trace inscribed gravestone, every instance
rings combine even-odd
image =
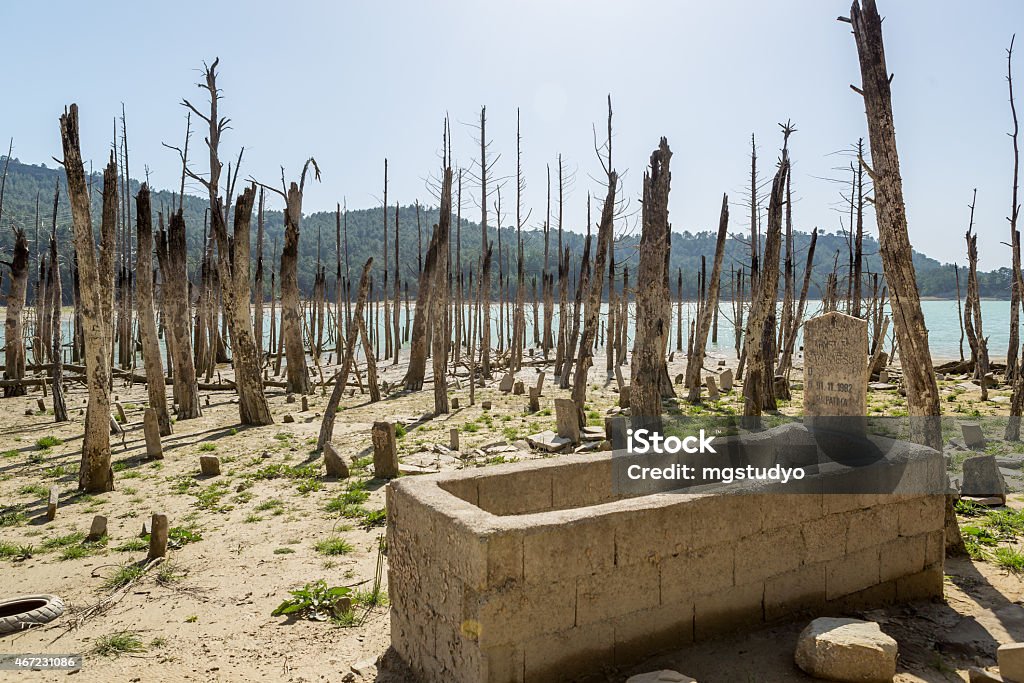
[[[804,343],[804,413],[808,416],[826,416],[865,417],[867,413],[867,364],[868,354],[867,321],[837,312],[831,312],[810,320],[805,324]]]

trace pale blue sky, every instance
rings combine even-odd
[[[222,112],[234,121],[222,144],[225,160],[246,146],[243,174],[276,184],[282,163],[291,179],[311,153],[323,169],[323,182],[308,187],[305,211],[328,210],[345,196],[351,209],[379,204],[384,156],[390,158],[390,201],[432,201],[423,180],[437,168],[442,118],[451,113],[456,160],[467,164],[476,151],[469,126],[486,103],[498,176],[515,173],[515,107],[521,107],[527,198],[535,224],[544,213],[544,166],[561,152],[578,177],[567,203],[568,227],[581,231],[587,192],[599,192],[591,125],[603,126],[607,92],[615,108],[615,160],[635,209],[644,165],[663,134],[674,151],[670,215],[675,231],[714,229],[722,191],[730,192],[734,231],[746,230],[749,221],[741,205],[749,171],[749,137],[756,133],[766,177],[781,141],[777,124],[791,117],[798,129],[791,141],[794,163],[795,221],[799,229],[838,229],[838,186],[823,179],[847,160],[829,154],[866,135],[862,102],[847,86],[860,80],[850,26],[834,21],[850,4],[823,0],[679,2],[588,0],[329,2],[181,2],[167,3],[8,2],[0,6],[0,25],[5,26],[5,104],[0,111],[0,139],[15,138],[15,156],[31,163],[47,162],[60,151],[57,119],[66,103],[79,102],[86,158],[105,160],[114,116],[127,106],[133,176],[149,166],[155,187],[177,187],[177,158],[159,143],[180,144],[184,126],[183,96],[201,101],[196,69],[204,59],[221,58]],[[895,73],[893,103],[914,247],[939,259],[963,261],[963,237],[972,187],[978,187],[979,248],[985,270],[1006,264],[1011,163],[1005,53],[1012,32],[1024,32],[1024,4],[1018,0],[974,2],[881,0],[889,68]],[[1024,36],[1020,41],[1018,100],[1024,122]],[[512,222],[512,183],[502,199]],[[465,215],[475,220],[479,209],[466,207]]]

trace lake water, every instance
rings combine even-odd
[[[929,345],[935,359],[960,359],[960,326],[956,301],[938,300],[922,301],[922,307],[929,332]],[[1005,358],[1008,340],[1010,306],[1008,301],[994,300],[984,300],[982,306],[985,333],[989,338],[989,349],[993,358]],[[709,350],[730,353],[734,348],[734,337],[731,304],[721,304],[720,309],[717,345],[709,341]],[[695,304],[685,303],[683,307],[684,342],[690,321],[695,313]],[[527,341],[533,341],[533,318],[532,309],[529,302],[526,307]],[[821,301],[812,301],[807,303],[806,312],[808,316],[818,314],[821,310]],[[66,309],[63,323],[65,344],[70,337],[70,309]],[[672,306],[673,315],[670,348],[674,350],[676,343],[676,305]],[[269,342],[269,307],[265,307],[264,329],[265,345]],[[494,332],[491,339],[496,341],[498,308],[495,304],[491,319]],[[406,324],[405,305],[400,307],[400,323],[404,329]],[[4,329],[0,325],[0,345],[4,344]],[[891,324],[885,348],[890,346],[892,331]],[[602,326],[605,320],[607,306],[602,306]],[[969,348],[965,339],[964,344],[965,355],[969,356]],[[383,309],[381,308],[381,329],[383,329]],[[630,323],[630,342],[634,330]],[[29,309],[26,319],[33,315]],[[557,325],[557,303],[555,319]],[[543,320],[543,310],[539,319]]]

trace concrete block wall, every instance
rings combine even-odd
[[[475,471],[395,480],[388,487],[388,545],[393,647],[423,681],[496,683],[570,680],[608,665],[629,665],[659,651],[804,612],[825,614],[942,594],[944,498],[940,495],[894,495],[753,493],[732,495],[665,493],[614,501],[609,494],[610,456],[585,455],[489,468]]]

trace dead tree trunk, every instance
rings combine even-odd
[[[973,223],[974,205],[976,201],[976,189],[975,198],[971,205],[971,217],[966,235],[968,263],[968,276],[967,299],[964,324],[971,349],[975,372],[981,383],[981,401],[988,401],[988,383],[986,377],[989,367],[987,340],[984,336],[977,276],[977,235],[973,234]],[[1016,440],[1019,436],[1019,421],[1011,417],[1007,424],[1007,438]],[[1011,408],[1019,393],[1015,392],[1011,402]]]
[[[573,386],[571,395],[582,421],[589,370],[593,363],[593,353],[599,320],[606,262],[610,262],[609,273],[609,325],[606,342],[606,356],[608,360],[608,372],[611,373],[611,325],[612,296],[614,265],[614,221],[618,176],[612,165],[611,141],[612,110],[610,96],[608,102],[608,150],[607,162],[603,162],[606,178],[606,194],[599,223],[594,264],[584,307],[584,319]]]
[[[157,238],[157,257],[163,277],[165,312],[169,322],[164,328],[169,334],[169,346],[173,361],[174,393],[178,408],[176,415],[178,420],[192,419],[202,416],[197,383],[196,367],[193,356],[192,338],[189,332],[190,306],[189,284],[187,274],[187,254],[186,231],[182,210],[179,209],[171,214],[166,234],[162,229]]]
[[[143,184],[136,198],[137,222],[137,256],[136,271],[139,332],[147,382],[148,404],[154,410],[158,422],[160,435],[166,436],[172,433],[171,421],[166,403],[166,390],[154,309],[153,282],[153,243],[151,202],[148,184]]]
[[[642,232],[639,247],[639,268],[638,281],[645,284],[636,291],[636,330],[633,350],[630,397],[631,420],[634,429],[643,428],[661,431],[662,389],[665,360],[664,355],[671,318],[671,305],[669,300],[667,268],[670,244],[670,225],[668,219],[668,202],[671,176],[670,169],[671,154],[666,138],[662,137],[658,149],[651,154],[650,169],[645,175],[643,183]]]
[[[764,257],[758,280],[757,292],[753,299],[746,330],[747,372],[744,388],[744,416],[760,416],[763,410],[775,410],[776,404],[773,387],[775,357],[773,347],[775,334],[777,294],[779,273],[779,257],[782,226],[782,206],[784,202],[786,181],[789,171],[789,159],[784,151],[782,162],[774,178],[769,205]]]
[[[73,103],[60,120],[65,169],[72,212],[75,250],[78,258],[86,355],[87,384],[89,393],[79,477],[79,489],[92,493],[106,492],[114,489],[110,447],[110,399],[109,388],[111,380],[110,351],[112,339],[114,246],[117,211],[117,167],[112,154],[104,172],[102,217],[98,255],[92,225],[89,194],[81,154],[77,105]]]
[[[316,179],[319,180],[319,170],[314,159],[310,158],[304,165],[299,183],[292,182],[285,192],[280,193],[286,198],[286,208],[284,214],[285,234],[280,267],[282,321],[282,331],[287,369],[287,390],[292,393],[307,394],[310,390],[303,340],[302,310],[300,305],[297,275],[297,265],[303,192],[308,168],[312,163]]]
[[[334,387],[325,409],[317,444],[317,449],[321,450],[332,438],[336,414],[343,394],[348,382],[348,376],[355,362],[355,349],[358,331],[362,321],[369,288],[370,271],[373,263],[372,257],[365,263],[360,280],[357,298],[351,323],[347,326],[346,333],[345,350],[341,364],[341,368],[334,378]],[[369,348],[363,349],[369,359],[372,353]]]
[[[908,233],[891,103],[891,77],[886,67],[880,18],[874,0],[864,0],[853,3],[850,17],[861,66],[863,96],[866,110],[873,167],[869,174],[874,186],[874,198],[882,260],[893,303],[894,327],[900,350],[910,416],[938,416],[940,412],[939,395],[928,344],[928,332],[921,308]],[[928,420],[920,434],[926,444],[934,448],[941,448],[941,434],[936,420]]]
[[[691,352],[687,360],[685,385],[688,390],[688,402],[695,404],[701,402],[701,372],[704,362],[707,340],[713,317],[713,311],[717,310],[722,266],[728,229],[729,212],[727,195],[723,195],[723,201],[720,213],[720,222],[716,242],[716,250],[706,299],[703,303],[692,339]]]
[[[803,319],[813,269],[814,255],[817,237],[817,228],[812,231],[807,257],[803,282],[799,301],[796,312],[791,321],[791,328],[786,337],[786,343],[779,362],[779,373],[788,377],[792,366],[792,358],[797,334]]]
[[[10,283],[6,301],[5,330],[5,365],[4,378],[10,380],[21,380],[25,377],[26,357],[22,317],[26,297],[29,263],[29,249],[24,230],[11,226],[14,233],[14,247],[12,259],[8,264],[10,271]],[[4,397],[21,396],[27,394],[27,387],[23,385],[4,386]]]
[[[53,367],[51,376],[52,382],[53,409],[55,422],[66,422],[68,418],[63,387],[63,362],[61,319],[62,287],[57,246],[57,211],[59,204],[59,180],[55,190],[50,242],[50,277],[51,283],[47,290],[52,293],[53,303],[50,313],[51,317],[48,322],[50,329],[51,352]]]
[[[446,375],[447,351],[450,338],[450,330],[448,324],[448,271],[449,241],[452,206],[452,168],[446,165],[443,174],[439,221],[438,227],[435,231],[437,240],[436,263],[433,269],[429,303],[432,314],[432,359],[434,383],[434,415],[448,414],[449,410]]]

